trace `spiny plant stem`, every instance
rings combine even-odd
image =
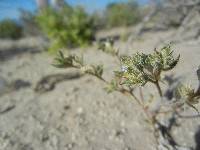
[[[124,90],[120,89],[122,90],[119,89],[118,91],[125,95],[132,97],[137,103],[141,108],[143,111],[146,117],[149,122],[154,122],[151,120],[153,120],[151,116],[145,106],[141,101],[141,100],[138,99],[134,94],[127,90],[123,89]]]
[[[94,76],[96,77],[100,80],[107,84],[109,84],[109,82],[104,79],[105,78]]]
[[[150,120],[149,114],[148,113],[143,103],[141,101],[143,100],[138,100],[140,99],[136,96],[134,95],[136,94],[134,94],[130,91],[126,89],[122,88],[118,88],[117,91],[127,96],[128,96],[132,97],[143,110],[149,120]],[[109,82],[104,79],[105,78],[94,76],[96,77],[102,81],[107,84],[109,84]]]
[[[154,83],[156,86],[160,97],[162,97],[163,96],[161,88],[159,84],[159,81],[158,80],[155,82]]]
[[[129,91],[125,89],[119,89],[117,90],[123,94],[130,96],[141,106],[143,107],[143,105],[139,99],[132,93]]]
[[[125,95],[131,96],[139,105],[143,107],[143,106],[139,99],[131,92],[130,91],[123,88],[119,88],[116,90]],[[102,81],[107,84],[109,84],[109,82],[104,79],[105,78],[95,76]]]

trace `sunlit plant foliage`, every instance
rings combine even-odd
[[[106,84],[105,90],[109,93],[116,91],[129,96],[138,104],[143,111],[147,119],[147,122],[151,124],[153,129],[155,135],[160,129],[167,128],[160,122],[159,117],[162,114],[176,114],[181,116],[181,114],[186,107],[195,110],[198,114],[199,112],[195,105],[199,103],[200,95],[200,68],[197,69],[197,75],[199,83],[197,90],[189,86],[181,83],[173,89],[173,96],[172,100],[167,97],[164,93],[164,91],[160,85],[163,80],[161,75],[175,68],[179,61],[181,55],[175,56],[170,44],[165,46],[159,50],[155,50],[151,53],[147,54],[139,52],[131,56],[120,56],[118,49],[114,48],[114,44],[112,40],[109,40],[104,43],[99,43],[99,49],[117,58],[120,62],[121,66],[120,65],[121,70],[114,71],[115,77],[110,81],[108,81],[103,78],[103,65],[91,65],[85,64],[83,58],[73,55],[64,56],[62,52],[59,53],[58,57],[55,58],[55,62],[54,66],[61,68],[67,68],[71,67],[79,69],[84,74],[89,74],[95,76]],[[143,91],[140,87],[145,85],[148,83],[154,85],[158,92],[158,94],[154,93],[150,94],[152,101],[146,100],[143,96]],[[134,92],[137,87],[140,91],[140,97]],[[151,105],[153,101],[158,103],[157,108]],[[161,133],[163,134],[169,134],[168,131],[159,131],[168,133]],[[154,137],[157,138],[157,136]]]
[[[56,10],[52,8],[48,8],[41,10],[37,16],[36,17],[37,22],[39,25],[44,34],[47,36],[50,41],[50,45],[49,50],[51,52],[57,52],[58,49],[65,48],[81,46],[86,46],[90,44],[92,40],[94,35],[93,24],[92,20],[84,10],[83,8],[79,7],[72,8],[72,7],[66,5],[60,10]]]
[[[121,58],[121,61],[123,70],[117,73],[119,75],[123,78],[125,79],[123,84],[133,85],[135,84],[144,85],[148,82],[156,83],[160,80],[160,76],[161,72],[170,70],[174,68],[178,62],[180,55],[176,58],[173,57],[173,52],[171,49],[170,45],[164,47],[159,51],[155,50],[152,54],[137,53],[132,56],[125,56]]]
[[[143,53],[139,52],[131,56],[124,56],[120,57],[118,50],[114,48],[112,39],[108,41],[99,45],[99,49],[105,52],[114,56],[119,59],[121,66],[121,70],[114,71],[115,77],[111,82],[107,81],[102,77],[103,73],[103,65],[97,65],[97,66],[85,64],[83,58],[74,55],[70,55],[65,58],[61,51],[58,56],[55,60],[54,66],[59,67],[65,68],[72,67],[80,69],[83,73],[87,73],[96,76],[107,84],[107,87],[105,88],[109,93],[115,91],[119,91],[123,93],[129,92],[132,96],[130,89],[132,87],[143,86],[148,82],[156,86],[158,90],[160,97],[163,97],[163,91],[161,88],[160,83],[162,80],[161,75],[168,71],[172,70],[179,63],[180,55],[174,57],[173,51],[170,44],[165,46],[159,50],[155,49],[152,53],[148,54]],[[197,110],[193,105],[199,102],[200,94],[200,84],[197,90],[182,84],[177,87],[175,92],[174,97],[179,104],[178,106],[180,107],[186,104],[187,105]],[[197,71],[198,79],[200,79],[200,73],[199,68]],[[140,104],[139,100],[137,100]]]

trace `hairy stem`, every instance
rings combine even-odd
[[[140,88],[141,100],[138,100],[140,99],[136,97],[135,94],[134,94],[129,90],[122,88],[118,88],[117,91],[125,95],[132,97],[137,103],[139,105],[143,111],[147,119],[151,124],[154,130],[154,134],[153,132],[155,138],[156,144],[159,145],[158,137],[157,132],[158,132],[155,126],[158,122],[156,119],[156,116],[151,116],[148,111],[145,107],[144,104],[143,97],[141,89]],[[156,82],[155,84],[157,87],[160,95],[162,98],[162,92],[160,86],[158,82]],[[95,76],[103,82],[107,84],[109,84],[109,82],[104,79],[105,78]],[[158,148],[156,145],[156,150],[158,150]]]
[[[141,102],[133,93],[126,89],[122,88],[118,88],[117,91],[125,95],[131,96],[139,105],[143,107],[142,103]],[[109,84],[109,82],[104,79],[105,78],[95,76],[102,81],[107,84]]]
[[[118,88],[117,91],[125,95],[132,97],[137,103],[144,111],[147,115],[147,111],[142,102],[142,100],[138,100],[140,99],[134,94],[130,91],[126,89],[122,88]],[[102,81],[103,82],[107,84],[109,84],[109,82],[104,79],[105,78],[94,76],[96,77]],[[148,114],[147,116],[149,117]]]
[[[159,84],[159,81],[158,80],[155,82],[154,83],[156,86],[160,97],[162,97],[163,96],[161,88]]]

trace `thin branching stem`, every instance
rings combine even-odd
[[[143,103],[142,100],[139,99],[135,94],[128,90],[123,88],[119,88],[115,91],[117,91],[125,95],[132,97],[142,109],[143,111],[146,115],[147,119],[151,122],[152,122],[152,118],[149,114],[148,110],[147,109]],[[104,77],[100,77],[94,76],[96,77],[102,81],[107,84],[108,84],[110,83],[103,78]]]
[[[121,93],[125,95],[127,95],[133,98],[139,105],[143,107],[143,105],[139,99],[139,98],[136,97],[135,94],[134,94],[128,90],[123,88],[118,88],[117,91],[119,91]],[[107,84],[108,84],[110,83],[103,78],[101,77],[99,77],[95,76],[102,81]]]
[[[140,86],[139,90],[140,96],[143,106],[145,105],[144,102],[144,97],[142,88]]]
[[[139,105],[143,107],[143,103],[142,105],[141,100],[138,100],[140,99],[136,97],[135,94],[134,94],[128,90],[121,88],[120,90],[120,88],[117,90],[123,94],[127,95],[133,98]]]
[[[107,82],[103,77],[94,76],[96,77],[100,80],[107,84],[109,84],[108,80]]]
[[[158,80],[153,83],[156,85],[160,98],[161,97],[163,96],[161,88],[159,84],[159,81]]]

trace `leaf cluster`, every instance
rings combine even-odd
[[[56,58],[55,59],[55,63],[52,65],[58,68],[68,68],[73,67],[78,68],[82,66],[83,66],[83,58],[81,57],[79,57],[75,55],[71,55],[71,54],[67,56],[64,56],[64,55],[60,50]]]
[[[93,65],[85,65],[87,66],[83,66],[81,69],[82,72],[85,73],[93,75],[99,78],[101,78],[103,73],[103,65],[95,65],[97,66]]]
[[[86,65],[84,62],[83,57],[79,57],[76,55],[70,55],[64,56],[64,55],[60,50],[56,58],[55,59],[55,63],[52,65],[58,68],[75,68],[79,69],[84,73],[90,74],[95,76],[99,78],[102,78],[103,70],[103,65]]]
[[[114,48],[114,43],[113,39],[107,39],[107,41],[98,43],[98,49],[106,53],[110,54],[114,56],[116,55],[116,57],[119,53],[119,51],[118,50]]]
[[[197,73],[197,75],[199,83],[197,90],[196,90],[190,86],[188,85],[181,84],[177,89],[175,93],[176,97],[176,99],[193,108],[198,111],[195,107],[194,105],[198,103],[199,103],[200,95],[200,68],[198,68]]]
[[[174,68],[178,62],[180,57],[180,54],[176,59],[173,55],[173,51],[171,49],[170,45],[168,45],[158,50],[160,51],[155,50],[152,54],[137,53],[132,56],[125,56],[121,58],[122,70],[117,72],[117,75],[123,78],[124,78],[124,80],[123,84],[131,85],[135,85],[135,84],[143,86],[148,82],[156,83],[156,82],[160,80],[160,78],[161,72],[170,70]]]
[[[116,79],[112,79],[110,83],[103,89],[105,89],[107,93],[111,93],[117,90],[118,90],[119,84]]]

